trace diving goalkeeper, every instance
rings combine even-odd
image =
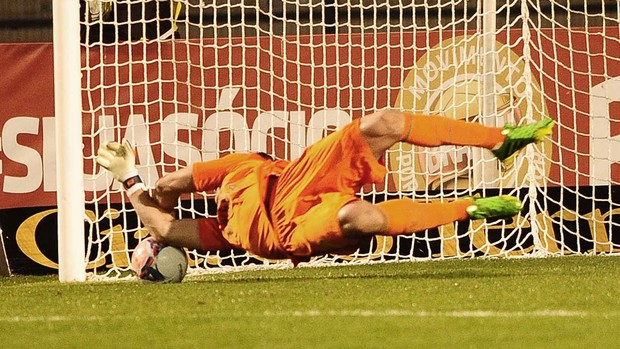
[[[136,170],[134,150],[127,141],[102,143],[96,161],[122,182],[132,205],[143,224],[158,241],[175,246],[202,250],[243,249],[261,257],[272,259],[290,258],[295,264],[316,255],[351,253],[374,235],[392,236],[410,234],[457,221],[513,217],[521,211],[522,203],[514,196],[501,196],[482,198],[467,197],[449,202],[419,203],[409,199],[398,199],[372,204],[356,196],[363,185],[369,183],[382,183],[387,172],[382,160],[386,150],[399,141],[429,148],[444,145],[474,146],[490,149],[500,161],[506,160],[528,144],[540,141],[552,132],[553,120],[545,119],[528,125],[497,128],[460,120],[388,110],[382,110],[358,119],[307,148],[299,159],[292,161],[274,160],[262,153],[231,154],[215,160],[196,163],[160,178],[150,196]],[[216,191],[217,218],[176,219],[173,211],[181,194]]]

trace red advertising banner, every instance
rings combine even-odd
[[[464,39],[463,33],[436,32],[316,37],[232,39],[228,41],[146,43],[140,42],[112,47],[96,47],[83,56],[83,114],[84,136],[86,198],[90,200],[113,183],[94,163],[93,154],[102,139],[130,138],[136,145],[141,165],[157,164],[141,170],[144,178],[152,182],[165,173],[194,161],[212,159],[231,151],[266,151],[282,158],[296,158],[307,145],[324,136],[324,128],[333,128],[378,109],[393,107],[433,113],[445,111],[445,99],[436,93],[480,72],[479,42]],[[619,156],[609,150],[620,141],[620,49],[619,28],[606,27],[603,35],[602,29],[588,28],[588,33],[558,29],[532,32],[531,59],[523,59],[523,34],[517,30],[502,33],[498,38],[497,77],[498,102],[513,106],[506,114],[515,119],[531,112],[535,117],[550,116],[561,124],[546,149],[551,157],[547,177],[552,187],[620,183]],[[1,208],[53,206],[56,200],[56,184],[52,46],[48,44],[1,44],[0,49],[0,183],[2,190]],[[409,190],[431,187],[423,178],[394,178],[395,186]],[[533,99],[533,110],[528,110],[523,100],[528,93]],[[525,70],[531,70],[532,84],[524,80]],[[517,102],[502,99],[504,95],[522,98]],[[448,54],[436,48],[454,47]],[[442,171],[426,167],[419,172]],[[472,84],[466,92],[480,91]],[[452,91],[452,96],[461,96],[464,92]]]

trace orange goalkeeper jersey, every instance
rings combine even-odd
[[[274,161],[260,154],[231,154],[217,160],[194,164],[193,171],[194,184],[197,190],[204,191],[219,189],[216,198],[218,206],[218,220],[222,236],[234,247],[243,249],[262,257],[272,259],[291,258],[295,262],[311,256],[329,253],[347,253],[359,246],[361,240],[344,236],[339,228],[338,211],[346,204],[360,199],[355,196],[363,184],[383,182],[386,172],[385,166],[376,159],[359,129],[359,120],[356,120],[306,149],[300,158],[291,162],[282,160]]]
[[[265,205],[269,176],[278,176],[289,162],[284,160],[273,161],[265,156],[258,153],[249,154],[231,154],[214,161],[195,163],[193,167],[193,173],[194,185],[198,191],[206,191],[217,190],[216,200],[218,209],[217,216],[222,236],[234,247],[249,251],[261,257],[279,259],[288,257],[273,231]]]

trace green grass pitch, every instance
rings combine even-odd
[[[599,256],[534,259],[480,259],[380,264],[342,267],[255,271],[192,277],[179,284],[148,284],[135,282],[60,284],[54,276],[0,278],[0,347],[7,348],[584,348],[612,348],[620,346],[620,258]]]

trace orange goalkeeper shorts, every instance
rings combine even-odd
[[[307,148],[300,158],[290,163],[283,171],[278,179],[272,199],[271,215],[280,243],[290,256],[305,257],[327,253],[348,253],[354,251],[360,244],[361,240],[345,237],[342,233],[338,219],[338,211],[348,203],[360,200],[356,195],[363,185],[370,183],[382,183],[387,172],[385,166],[376,159],[360,129],[360,120],[358,119]]]

